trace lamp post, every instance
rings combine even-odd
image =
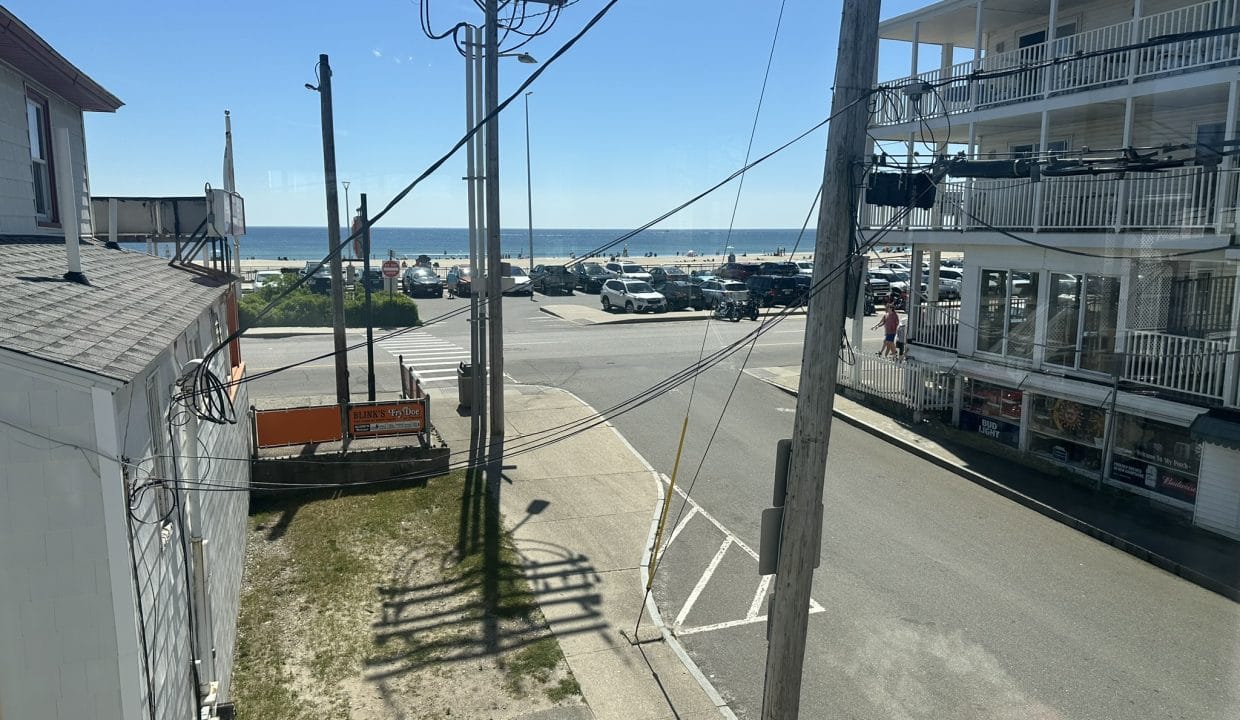
[[[528,99],[533,91],[527,91],[524,95],[526,150],[527,180],[527,205],[529,256],[529,269],[532,274],[534,264],[532,215],[532,199],[531,166]],[[530,297],[533,302],[532,291]]]
[[[345,193],[345,215],[346,219],[351,219],[354,215],[349,203],[349,191],[350,181],[342,181],[342,185]]]

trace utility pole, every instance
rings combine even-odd
[[[827,151],[814,261],[813,283],[822,289],[811,297],[802,358],[802,391],[798,398],[773,596],[771,600],[762,717],[766,720],[791,720],[798,717],[810,595],[814,569],[821,553],[822,501],[844,312],[845,275],[841,270],[847,264],[853,207],[849,199],[860,176],[869,113],[864,98],[869,92],[877,50],[878,0],[844,0],[842,12]],[[819,286],[834,271],[831,282]]]
[[[527,204],[529,256],[529,270],[532,275],[534,265],[532,210],[532,193],[529,118],[529,109],[528,98],[534,91],[526,91],[524,95],[526,153],[527,177]],[[531,300],[533,300],[533,295],[531,291]]]
[[[484,240],[484,185],[481,179],[485,172],[481,132],[471,135],[467,145],[467,187],[469,226],[470,279],[469,288],[471,343],[471,433],[476,432],[479,438],[485,437],[486,409],[486,347],[485,308],[483,308],[485,263]],[[464,29],[465,60],[466,130],[472,130],[481,116],[483,85],[480,29],[467,24]]]
[[[363,269],[362,281],[365,295],[366,335],[367,343],[367,378],[368,400],[373,403],[376,399],[376,381],[374,368],[372,303],[372,290],[370,284],[370,271],[371,237],[368,212],[367,193],[360,193],[360,215],[362,227]]]
[[[486,276],[488,316],[487,320],[490,350],[489,376],[490,392],[490,415],[489,432],[492,443],[503,439],[505,432],[503,385],[504,362],[503,358],[501,226],[499,199],[499,126],[496,111],[498,104],[498,0],[485,0],[485,47],[484,54],[485,90],[484,117],[488,118],[485,130],[485,197],[487,245],[487,272]]]
[[[332,298],[337,401],[341,408],[342,428],[347,431],[347,406],[350,400],[345,332],[343,278],[340,250],[340,223],[334,141],[334,130],[331,83],[331,72],[328,55],[323,53],[319,57],[319,86],[315,89],[320,93],[322,135],[325,179]]]

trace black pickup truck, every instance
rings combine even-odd
[[[531,273],[531,282],[533,289],[546,295],[556,293],[572,295],[577,280],[574,274],[564,265],[537,265]]]

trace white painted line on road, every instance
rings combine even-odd
[[[454,365],[458,364],[456,360],[435,360],[437,361],[423,362],[419,362],[417,367],[433,366]]]
[[[688,504],[710,522],[727,537],[729,538],[756,561],[760,556],[742,540],[731,532],[721,523],[706,511],[694,500],[687,495],[681,487],[676,487],[675,492],[687,501]],[[670,479],[665,473],[659,473],[659,476],[662,480],[664,484],[670,484]]]
[[[762,602],[766,598],[772,576],[770,575],[765,575],[760,582],[758,589],[750,606],[746,615],[746,619],[756,619],[761,608]]]
[[[505,342],[506,347],[521,345],[538,345],[561,344],[566,344],[567,341],[520,341],[516,342]]]
[[[691,519],[697,512],[697,508],[691,508],[688,513],[684,515],[662,547],[660,554],[666,552],[667,548],[671,545]]]
[[[759,342],[758,347],[784,346],[797,345],[803,345],[803,342],[781,342],[767,343]]]
[[[683,626],[683,622],[720,563],[734,540],[729,536],[724,541],[693,589],[672,625],[676,627]]]

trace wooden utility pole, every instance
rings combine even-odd
[[[331,71],[328,54],[321,54],[319,60],[319,85],[316,89],[320,95],[322,136],[327,208],[328,240],[330,256],[331,292],[333,319],[337,401],[341,405],[342,425],[347,432],[347,405],[350,400],[345,332],[345,324],[343,274],[340,253],[340,224],[334,140],[334,128],[331,81]]]
[[[861,176],[868,116],[867,97],[876,60],[879,0],[844,0],[837,55],[834,93],[814,259],[813,283],[821,289],[811,297],[803,351],[801,385],[794,423],[791,456],[773,596],[771,600],[762,717],[769,720],[791,720],[798,717],[813,571],[821,553],[822,503],[835,388],[844,317],[845,272],[850,242],[853,188]]]
[[[490,412],[489,433],[492,442],[503,439],[505,432],[503,385],[504,377],[502,301],[502,277],[499,163],[499,128],[497,110],[499,93],[498,80],[499,39],[498,0],[485,0],[484,57],[484,115],[487,119],[485,130],[485,207],[486,247],[487,327],[490,350],[489,374],[490,390]]]

